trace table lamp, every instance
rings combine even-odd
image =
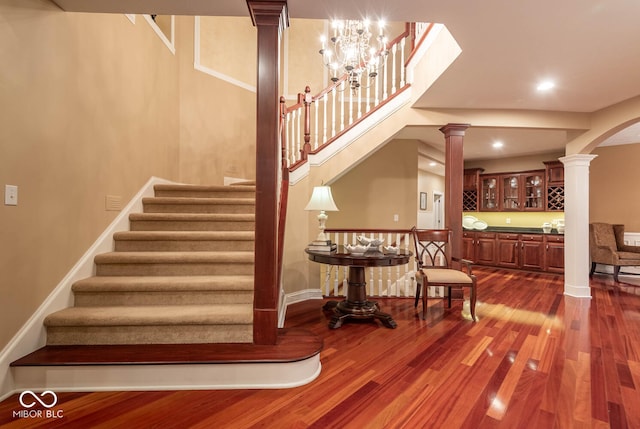
[[[324,232],[326,221],[328,217],[325,211],[339,211],[333,199],[330,187],[328,186],[315,186],[312,195],[305,209],[308,211],[320,211],[320,213],[317,217],[319,222],[319,234],[316,240],[319,243],[327,244],[328,240]]]

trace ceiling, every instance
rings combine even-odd
[[[288,0],[289,17],[322,19],[333,18],[383,17],[389,21],[421,21],[445,24],[462,49],[462,53],[417,103],[416,107],[432,109],[508,109],[590,113],[640,94],[640,24],[640,0],[548,0],[524,1],[486,0],[480,1],[458,0],[326,0],[319,1]],[[472,126],[465,137],[465,159],[475,159],[522,155],[563,150],[568,138],[565,130],[554,130],[499,128],[476,128]],[[249,16],[245,0],[55,0],[64,10],[77,11],[204,15]],[[399,138],[417,138],[433,145],[442,145],[443,137],[437,128],[411,127],[401,132]],[[640,129],[636,128],[612,137],[603,144],[624,144],[640,142]],[[553,79],[556,83],[556,89],[543,94],[534,89],[541,79]],[[505,147],[496,153],[487,147],[496,139],[503,140]]]

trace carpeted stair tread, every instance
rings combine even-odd
[[[255,182],[253,186],[248,184],[243,186],[237,186],[233,187],[229,186],[213,185],[178,185],[172,184],[154,185],[155,197],[177,196],[188,197],[249,197],[253,198],[255,195]]]
[[[224,305],[136,306],[82,307],[71,307],[48,315],[43,322],[46,327],[124,326],[141,326],[192,325],[217,325],[252,324],[253,306],[250,304],[226,304]]]
[[[226,263],[254,263],[254,253],[247,251],[230,252],[218,251],[212,251],[210,252],[112,252],[96,255],[95,262],[97,265],[108,264],[166,264],[211,263],[215,264]]]
[[[247,213],[133,213],[129,215],[129,220],[159,220],[182,221],[234,221],[255,222],[255,214]]]
[[[79,293],[88,292],[124,292],[128,291],[145,292],[178,292],[183,291],[187,292],[216,290],[235,291],[253,291],[253,276],[246,275],[226,276],[219,276],[104,276],[99,276],[83,279],[74,283],[72,290]]]
[[[242,205],[255,205],[255,198],[227,198],[205,197],[147,197],[142,200],[143,204],[164,204],[187,205],[191,204],[200,205],[210,204],[231,205],[235,204]]]
[[[252,214],[255,210],[255,198],[196,198],[174,197],[157,197],[153,198],[143,198],[144,212],[149,213],[229,213]]]
[[[124,241],[135,241],[139,240],[158,241],[174,240],[175,241],[221,241],[225,240],[248,241],[253,241],[255,237],[254,231],[124,231],[114,233],[114,239]]]

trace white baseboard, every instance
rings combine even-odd
[[[48,390],[55,392],[135,391],[171,390],[250,389],[276,389],[297,387],[313,381],[321,372],[320,353],[306,359],[285,363],[194,364],[166,365],[126,365],[14,367],[12,371],[18,381],[11,390],[0,395],[0,402],[15,393],[20,393],[26,390],[37,392]]]
[[[322,292],[318,289],[305,289],[307,290],[297,291],[290,294],[285,294],[281,300],[281,304],[279,314],[278,327],[283,329],[286,316],[286,312],[287,306],[296,303],[301,302],[312,299],[323,299]]]
[[[0,353],[0,397],[15,390],[15,380],[9,366],[15,360],[44,346],[46,342],[46,334],[43,321],[47,315],[73,305],[72,284],[80,279],[91,277],[95,272],[94,259],[97,254],[113,251],[113,234],[116,232],[129,230],[129,214],[142,211],[142,198],[154,195],[153,185],[175,183],[159,178],[151,177],[141,190],[137,193],[61,281],[44,301],[36,311],[9,342]]]

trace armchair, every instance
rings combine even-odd
[[[422,314],[422,319],[426,319],[427,305],[427,287],[432,286],[441,286],[447,288],[448,307],[451,308],[451,288],[455,287],[470,288],[470,311],[472,319],[476,321],[475,311],[476,303],[476,277],[472,274],[471,261],[450,257],[449,245],[451,238],[451,231],[447,229],[437,230],[421,230],[414,227],[412,231],[415,248],[415,255],[418,268],[416,275],[416,297],[414,306],[417,307],[421,292],[423,305]],[[466,272],[451,267],[451,260],[460,261],[466,268]]]
[[[591,267],[589,276],[592,277],[597,264],[609,265],[613,266],[615,283],[619,281],[618,277],[621,267],[626,266],[640,266],[640,246],[632,246],[624,244],[624,225],[616,225],[605,223],[590,223],[589,229]]]

